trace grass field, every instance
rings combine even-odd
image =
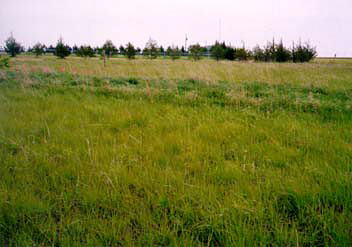
[[[352,246],[352,59],[318,59],[308,64],[198,61],[179,60],[174,62],[166,59],[129,61],[123,58],[114,58],[107,62],[107,68],[99,58],[91,59],[70,58],[61,60],[48,56],[37,58],[30,56],[20,56],[11,60],[11,68],[0,71],[0,246]]]

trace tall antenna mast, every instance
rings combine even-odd
[[[188,38],[186,33],[185,40],[185,51],[187,51],[187,44]]]

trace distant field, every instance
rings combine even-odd
[[[100,58],[86,59],[71,57],[61,61],[52,56],[20,56],[11,60],[11,68],[0,71],[0,246],[352,246],[352,59],[317,59],[309,64],[236,62],[218,62],[207,59],[197,62],[186,60],[173,61],[166,59],[129,61],[123,58],[111,58],[105,68]]]

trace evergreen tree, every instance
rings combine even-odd
[[[55,55],[60,58],[63,59],[68,56],[70,55],[70,49],[67,45],[66,46],[63,42],[62,38],[60,38],[57,43],[55,50]]]
[[[291,52],[287,49],[284,46],[282,41],[276,46],[275,51],[275,61],[278,62],[286,62],[290,60],[291,56]]]
[[[190,57],[190,58],[196,61],[201,59],[202,51],[202,49],[200,45],[198,44],[194,44],[196,45],[192,45],[189,47]]]
[[[169,56],[170,56],[172,60],[175,60],[180,58],[181,53],[178,47],[177,46],[175,47],[170,48],[170,52]]]
[[[111,40],[107,40],[104,44],[102,48],[102,51],[104,51],[106,56],[109,58],[110,57],[115,54],[116,54],[117,50],[115,46],[114,45]],[[102,52],[101,54],[103,54]]]
[[[157,58],[158,54],[157,42],[154,40],[150,38],[146,44],[146,45],[143,51],[143,55],[148,58],[150,59],[154,59]]]
[[[42,44],[38,42],[39,43],[36,43],[33,47],[32,52],[34,52],[34,53],[37,57],[41,55],[45,52],[45,45]]]
[[[253,52],[252,52],[254,60],[257,61],[265,61],[265,54],[263,48],[262,50],[258,44],[257,46],[253,48]]]
[[[212,46],[210,50],[211,54],[211,55],[214,59],[218,61],[222,59],[224,59],[225,55],[225,51],[226,45],[224,49],[224,45],[220,44],[217,40],[216,43]]]
[[[164,46],[160,46],[160,50],[159,48],[160,52],[160,55],[164,56],[165,55],[165,51],[163,47]]]
[[[12,35],[5,41],[5,51],[10,54],[11,57],[15,57],[15,56],[23,51],[23,49],[20,43],[18,43]]]
[[[224,58],[228,60],[235,60],[235,49],[231,47],[226,47],[224,55]]]
[[[121,55],[125,55],[125,49],[122,45],[119,47],[119,51]]]
[[[133,45],[129,42],[126,46],[125,52],[125,56],[129,59],[133,59],[135,58],[136,50]]]

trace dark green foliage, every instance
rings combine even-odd
[[[20,43],[18,43],[12,35],[5,41],[5,51],[10,54],[11,57],[15,57],[17,54],[21,53],[23,49]]]
[[[230,46],[228,46],[224,43],[226,42],[220,43],[217,40],[216,42],[210,49],[210,51],[211,57],[218,61],[222,59],[231,60],[231,61],[236,59],[236,49],[235,49]]]
[[[225,58],[225,54],[226,48],[225,44],[221,44],[218,42],[216,42],[211,48],[210,50],[211,54],[211,55],[214,59],[218,61]]]
[[[71,54],[71,53],[68,46],[64,44],[62,39],[60,38],[57,43],[55,51],[55,55],[60,58],[63,59]]]
[[[285,47],[282,41],[276,45],[274,41],[271,43],[269,42],[266,47],[262,49],[258,46],[254,47],[252,54],[255,61],[276,62],[286,62],[291,61],[296,63],[299,62],[308,62],[316,57],[317,53],[315,48],[311,47],[308,43],[304,45],[293,46],[291,50]]]
[[[138,79],[134,78],[128,78],[127,82],[132,85],[138,85],[139,83]]]
[[[257,46],[253,48],[252,55],[254,60],[257,61],[263,61],[267,60],[265,58],[265,54],[263,48],[262,50],[258,44]]]
[[[77,48],[75,52],[77,56],[88,58],[86,57],[94,57],[95,55],[95,53],[92,47],[88,45],[83,45],[78,48]]]
[[[298,46],[293,46],[292,51],[292,61],[296,63],[299,62],[308,62],[317,56],[317,53],[315,48],[310,46],[309,43],[307,43],[304,45],[299,44]]]
[[[241,61],[245,61],[249,59],[251,55],[249,51],[247,49],[243,48],[236,48],[235,51],[235,58]]]
[[[228,45],[225,49],[224,58],[227,60],[231,60],[229,61],[235,60],[235,49],[229,46]]]
[[[275,207],[278,212],[284,217],[288,219],[290,219],[297,218],[299,215],[299,207],[296,196],[294,194],[290,193],[291,194],[283,194],[278,196],[277,199]]]
[[[210,225],[206,225],[202,226],[202,225],[196,228],[195,228],[192,234],[196,240],[198,242],[205,245],[206,246],[210,246],[214,247],[219,246],[226,246],[226,234],[222,231],[219,228],[219,226]]]
[[[167,55],[171,57],[172,60],[175,60],[180,58],[181,52],[177,46],[175,47],[168,47],[166,53]]]
[[[284,46],[282,42],[282,41],[276,46],[275,55],[275,61],[278,62],[286,62],[290,60],[291,56],[291,55],[290,51],[286,48]]]
[[[145,49],[144,47],[143,54],[144,56],[150,59],[156,59],[158,55],[158,51],[157,42],[154,40],[150,38],[146,44]]]
[[[46,46],[38,42],[39,43],[37,43],[33,46],[32,51],[37,57],[43,54],[44,54]]]
[[[119,52],[121,55],[125,55],[125,51],[126,52],[125,48],[121,45],[119,48]]]
[[[202,53],[202,49],[200,45],[198,44],[194,44],[196,45],[191,45],[189,48],[190,58],[196,61],[201,59]]]
[[[265,50],[264,53],[265,54],[264,61],[268,62],[269,61],[274,62],[276,59],[276,49],[274,39],[272,43],[268,42],[267,45],[264,49]]]
[[[177,83],[177,87],[178,93],[182,95],[186,92],[193,90],[195,90],[197,85],[200,83],[195,80],[189,79],[191,80],[181,80]]]
[[[133,45],[129,42],[126,46],[125,52],[125,56],[129,59],[133,59],[135,58],[136,50]]]
[[[159,51],[160,51],[160,55],[163,56],[165,55],[165,51],[163,47],[164,46],[160,46]]]
[[[9,58],[1,58],[0,61],[0,68],[9,68],[10,67],[9,62]]]
[[[104,44],[102,48],[102,52],[104,52],[105,56],[109,57],[108,58],[117,53],[117,49],[116,48],[112,42],[111,40],[107,40]]]

